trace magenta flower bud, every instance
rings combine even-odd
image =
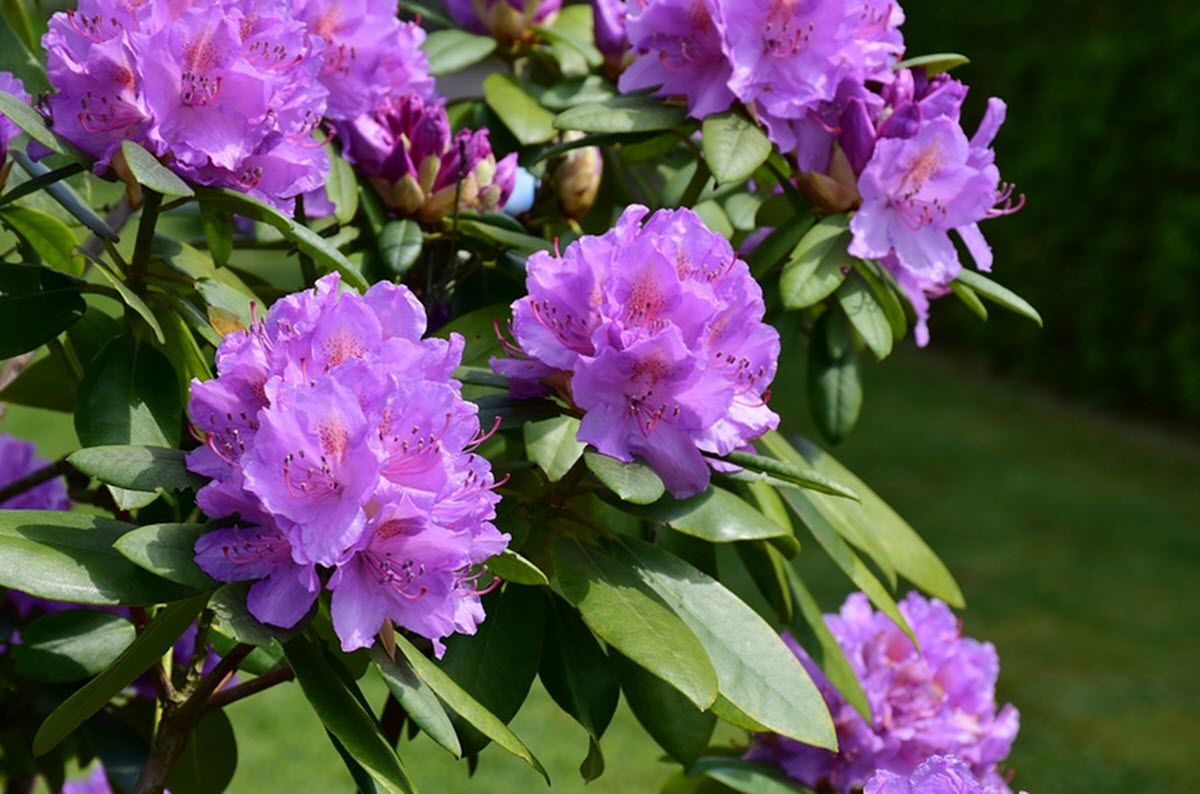
[[[517,155],[511,154],[497,162],[491,148],[487,130],[463,130],[452,136],[445,108],[439,104],[425,102],[420,96],[408,95],[350,122],[338,125],[347,159],[369,180],[386,204],[397,213],[428,223],[434,223],[453,213],[456,196],[459,209],[487,212],[502,208],[513,190]]]
[[[629,47],[629,43],[626,28],[626,0],[592,0],[595,43],[600,52],[611,60],[620,59]]]
[[[472,32],[492,36],[503,42],[515,42],[523,39],[531,25],[546,26],[552,25],[562,7],[562,0],[446,0],[446,8],[456,22]]]

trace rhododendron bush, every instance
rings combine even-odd
[[[964,117],[963,56],[906,52],[901,5],[883,0],[594,0],[454,0],[442,8],[364,0],[87,0],[42,22],[21,3],[5,4],[0,104],[0,401],[72,414],[80,448],[59,461],[40,458],[30,439],[0,436],[0,774],[19,792],[43,778],[52,791],[222,792],[237,759],[225,706],[295,679],[361,791],[413,792],[401,739],[421,733],[469,764],[492,742],[546,774],[532,749],[508,727],[535,680],[588,732],[579,772],[589,782],[605,772],[604,735],[620,696],[678,770],[670,791],[1009,792],[1018,711],[996,694],[997,650],[964,634],[952,609],[965,605],[953,576],[910,526],[815,441],[782,426],[771,392],[806,393],[817,432],[831,446],[853,431],[863,400],[860,361],[886,358],[906,336],[929,345],[937,299],[952,295],[986,319],[984,299],[1038,320],[1031,306],[983,274],[1004,260],[984,239],[985,221],[1017,211],[1023,199],[1001,177],[993,147],[1007,108],[993,97],[981,118]],[[846,605],[825,616],[793,566],[802,545],[848,577]],[[357,682],[369,673],[387,682],[386,704],[369,703]],[[805,371],[780,366],[781,350],[807,347]],[[711,742],[718,720],[740,731],[738,741]]]

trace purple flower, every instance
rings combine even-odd
[[[96,763],[93,767],[87,778],[79,779],[66,782],[61,790],[60,794],[113,794],[102,763]]]
[[[511,154],[497,162],[491,148],[486,129],[474,131],[464,130],[452,136],[445,108],[438,103],[428,103],[419,96],[408,95],[351,122],[338,125],[347,158],[372,184],[388,206],[399,213],[430,224],[454,212],[456,196],[459,209],[493,211],[503,207],[512,191],[516,176],[516,153]]]
[[[594,36],[597,48],[609,59],[619,59],[629,47],[629,42],[626,29],[626,0],[592,0]]]
[[[407,288],[380,283],[363,295],[339,291],[338,276],[328,276],[313,289],[279,300],[251,330],[226,336],[217,352],[218,379],[193,383],[188,413],[206,444],[188,455],[189,468],[213,480],[198,492],[197,502],[218,527],[196,542],[196,563],[220,581],[251,581],[247,608],[262,622],[287,628],[303,619],[322,589],[322,570],[329,571],[335,628],[346,650],[369,646],[386,619],[432,640],[441,653],[441,639],[455,632],[472,633],[484,616],[475,583],[483,573],[479,565],[505,548],[509,539],[494,527],[496,497],[489,463],[470,451],[482,440],[476,407],[464,401],[451,375],[461,360],[463,340],[422,340],[426,321],[422,306]]]
[[[957,755],[980,781],[1006,794],[1008,789],[995,766],[1006,758],[1019,728],[1018,712],[1009,704],[998,710],[994,692],[999,665],[994,646],[963,637],[958,619],[944,603],[911,593],[898,606],[918,638],[921,650],[885,615],[873,611],[865,594],[852,594],[838,613],[825,619],[860,681],[871,709],[872,721],[868,724],[828,681],[799,645],[787,635],[785,639],[816,680],[834,717],[840,750],[837,754],[774,735],[758,735],[746,757],[778,764],[788,775],[812,787],[825,780],[834,792],[848,792],[862,785],[877,769],[908,776],[933,755]]]
[[[605,454],[627,462],[641,456],[658,471],[673,494],[682,498],[705,490],[711,477],[708,455],[724,456],[778,425],[778,418],[765,404],[766,391],[775,373],[780,346],[777,331],[762,322],[765,311],[760,288],[724,238],[708,229],[692,210],[661,210],[649,216],[647,207],[629,206],[614,229],[599,237],[582,236],[561,254],[535,253],[526,266],[529,296],[514,302],[512,330],[517,343],[507,359],[492,359],[493,368],[510,376],[515,394],[525,396],[554,387],[583,414],[578,438]]]
[[[887,771],[878,772],[868,780],[862,794],[1002,794],[1006,789],[980,783],[968,765],[955,756],[933,756],[919,766],[910,777]]]
[[[402,23],[397,19],[395,3],[386,0],[292,0],[296,17],[305,23],[311,33],[325,41],[320,81],[329,92],[327,117],[333,120],[350,121],[400,96],[411,93],[430,100],[435,94],[434,81],[428,72],[428,59],[420,48],[425,39],[425,31],[417,23]]]
[[[37,456],[34,445],[10,435],[0,433],[0,490],[44,468],[49,462]],[[54,478],[0,503],[0,509],[15,510],[67,510],[71,507],[64,481],[60,478]]]
[[[20,134],[21,130],[6,117],[0,113],[0,165],[2,165],[7,156],[8,146],[11,141]],[[22,81],[9,72],[0,72],[0,90],[13,95],[27,103],[30,102],[30,97],[26,91]]]
[[[493,36],[503,42],[515,42],[523,38],[531,25],[551,26],[562,7],[562,0],[446,0],[445,6],[450,15],[458,24],[475,33]]]
[[[125,139],[144,144],[183,177],[202,184],[236,188],[281,205],[322,183],[329,167],[323,152],[310,138],[325,111],[326,89],[316,80],[322,67],[323,40],[311,35],[303,23],[293,18],[284,4],[270,0],[203,0],[188,5],[159,0],[133,5],[110,0],[84,0],[77,11],[54,14],[43,42],[48,54],[47,75],[55,91],[48,100],[55,130],[97,159],[96,172],[104,171]]]

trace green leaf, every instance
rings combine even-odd
[[[731,222],[721,205],[717,201],[707,200],[695,204],[692,208],[710,230],[716,232],[727,239],[731,239],[735,231]]]
[[[713,485],[705,492],[680,501],[669,495],[649,506],[629,509],[636,515],[666,524],[676,531],[714,543],[720,543],[777,537],[789,533],[789,529],[769,519],[737,495]]]
[[[704,159],[719,184],[738,183],[750,178],[757,169],[766,161],[772,150],[772,145],[763,130],[753,121],[740,111],[729,111],[705,117],[702,127],[702,140]]]
[[[121,145],[121,150],[130,171],[138,183],[165,196],[180,197],[193,197],[195,194],[192,188],[142,146],[130,140],[124,140]]]
[[[576,607],[587,624],[606,643],[672,686],[702,710],[710,707],[717,697],[717,679],[705,649],[688,626],[666,606],[660,597],[646,585],[635,568],[604,553],[601,549],[561,537],[554,542],[555,584],[566,600]]]
[[[81,724],[104,707],[123,689],[148,669],[166,653],[202,611],[209,595],[203,594],[164,607],[108,669],[78,690],[50,714],[39,728],[33,742],[34,755],[43,755],[55,747]]]
[[[786,256],[792,252],[814,223],[811,217],[796,218],[789,205],[789,214],[787,220],[772,231],[754,250],[746,260],[755,278],[761,279],[767,274]]]
[[[174,491],[189,489],[196,490],[208,481],[190,472],[186,468],[186,452],[173,448],[153,446],[116,445],[91,447],[76,451],[68,456],[68,462],[78,470],[105,483],[133,490],[152,491],[158,488]]]
[[[548,142],[555,135],[554,114],[544,108],[518,84],[514,78],[506,74],[496,72],[491,74],[484,80],[483,87],[484,98],[488,106],[523,146]]]
[[[46,186],[45,190],[59,205],[101,239],[112,242],[117,242],[119,238],[116,232],[90,208],[81,196],[65,181],[59,181]],[[26,173],[35,178],[50,173],[50,169],[43,164],[34,162],[22,151],[10,150],[10,156]],[[80,154],[80,159],[90,159]]]
[[[852,267],[853,259],[846,250],[849,243],[848,218],[845,214],[825,217],[809,230],[797,245],[781,274],[780,289],[784,306],[788,309],[806,308],[824,299],[839,287]]]
[[[86,166],[80,163],[70,163],[61,167],[34,177],[14,187],[0,196],[0,206],[4,206],[17,200],[86,170]]]
[[[73,372],[63,356],[52,351],[50,355],[38,359],[15,380],[0,392],[0,402],[68,413],[74,410],[77,389]]]
[[[950,283],[950,290],[977,316],[985,322],[988,318],[988,311],[985,305],[974,290],[958,279]]]
[[[516,552],[507,549],[498,555],[491,558],[484,563],[485,567],[502,580],[522,585],[541,586],[548,585],[549,581],[545,573],[540,570],[535,564]]]
[[[233,250],[233,241],[234,227],[231,215],[215,207],[210,202],[199,202],[199,216],[201,225],[213,262],[216,266],[223,267],[228,263]]]
[[[403,655],[398,654],[396,659],[390,658],[378,644],[372,652],[372,657],[389,690],[404,709],[407,714],[427,735],[457,758],[462,758],[462,747],[453,724],[442,703],[427,683],[417,676],[416,672]]]
[[[608,101],[615,96],[613,85],[598,75],[588,75],[560,80],[545,90],[538,99],[547,108],[560,111],[582,104]],[[589,141],[584,140],[581,145],[602,145],[602,141],[594,140]],[[537,159],[542,159],[546,156],[543,152]]]
[[[927,76],[932,77],[943,72],[949,71],[959,66],[970,63],[970,59],[963,55],[955,53],[939,53],[915,57],[903,60],[893,65],[893,71],[923,67]]]
[[[527,423],[524,427],[524,438],[529,459],[538,464],[551,482],[558,482],[575,464],[584,453],[586,444],[577,440],[580,423],[575,417],[560,416],[544,421]]]
[[[811,790],[800,785],[784,777],[776,766],[764,763],[747,761],[735,757],[723,756],[706,756],[697,760],[687,771],[688,776],[703,776],[719,782],[733,791],[743,794],[812,794]]]
[[[73,230],[56,217],[29,207],[13,205],[0,208],[0,219],[29,244],[42,260],[56,270],[74,276],[81,276],[83,272],[83,259],[73,252],[78,242]]]
[[[986,298],[1011,311],[1034,321],[1041,327],[1043,323],[1042,319],[1034,307],[1014,292],[976,272],[964,269],[959,274],[956,281],[964,284],[982,297]]]
[[[589,71],[603,65],[604,57],[594,44],[593,21],[593,14],[591,9],[585,6],[564,6],[555,21],[553,27],[535,26],[531,28],[537,35],[550,42],[556,58],[564,75],[586,75]]]
[[[205,524],[157,524],[138,528],[124,535],[115,542],[114,548],[127,559],[142,568],[170,581],[200,590],[214,589],[218,586],[195,562],[195,543],[212,528]]]
[[[862,278],[855,274],[844,280],[835,294],[839,304],[854,328],[878,360],[882,360],[892,353],[893,337],[892,328],[882,306],[878,303],[870,289]]]
[[[191,595],[192,591],[154,576],[132,564],[111,547],[121,536],[134,529],[132,525],[92,515],[59,511],[0,511],[0,586],[20,590],[41,598],[94,605],[141,605],[167,602]]]
[[[855,491],[811,468],[805,468],[773,458],[737,451],[724,456],[725,461],[749,470],[770,474],[804,488],[857,501],[858,497]]]
[[[43,616],[22,627],[20,643],[10,648],[9,653],[17,673],[28,679],[45,682],[72,682],[95,676],[112,664],[137,636],[133,626],[127,619],[117,615],[90,610],[70,610]]]
[[[339,147],[327,142],[324,148],[330,164],[330,171],[325,186],[326,196],[335,207],[334,218],[340,224],[345,225],[350,223],[357,214],[359,203],[359,188],[357,178],[352,166],[339,154]]]
[[[718,678],[720,694],[744,714],[774,732],[813,746],[836,749],[837,743],[833,724],[822,696],[794,654],[784,644],[777,631],[723,585],[668,552],[632,538],[626,538],[622,557],[633,565],[640,578],[658,594],[690,628],[706,650]]]
[[[0,115],[4,116],[32,138],[57,154],[72,156],[77,150],[59,139],[49,128],[45,120],[30,105],[8,92],[0,91]]]
[[[603,484],[616,494],[621,500],[638,505],[649,505],[661,498],[665,492],[665,486],[660,478],[650,466],[639,460],[632,463],[625,463],[605,455],[588,451],[584,456],[587,467],[597,478]]]
[[[866,282],[876,301],[883,311],[895,340],[903,339],[908,329],[908,322],[901,295],[902,291],[894,277],[876,262],[856,259],[853,263],[858,276]],[[906,295],[903,300],[907,301]]]
[[[717,720],[711,712],[698,710],[688,699],[664,681],[618,653],[612,652],[610,658],[618,675],[626,701],[640,724],[669,756],[682,764],[690,764],[705,750],[712,736]]]
[[[491,243],[503,248],[509,248],[526,254],[541,250],[547,250],[552,247],[552,243],[536,236],[516,232],[510,229],[494,224],[470,218],[460,217],[457,223],[458,230],[465,235]],[[447,225],[451,224],[452,220],[448,218]]]
[[[200,278],[195,284],[197,290],[208,307],[208,322],[214,329],[223,334],[235,329],[242,330],[250,328],[253,321],[252,305],[256,300],[227,283],[210,278]]]
[[[122,302],[145,320],[147,324],[153,332],[159,346],[165,343],[165,335],[160,324],[150,308],[140,296],[127,286],[125,282],[112,271],[107,265],[95,258],[90,258],[92,267],[103,276],[119,295]]]
[[[182,753],[175,763],[166,782],[167,789],[174,794],[219,794],[227,789],[236,771],[238,759],[237,741],[230,721],[224,710],[217,710],[208,713],[197,723]]]
[[[586,730],[589,736],[588,753],[580,767],[585,781],[593,780],[604,772],[604,759],[599,748],[599,742],[614,715],[620,695],[619,683],[606,653],[576,613],[557,597],[551,596],[547,612],[546,633],[539,675],[547,691],[559,706]]]
[[[0,360],[13,357],[35,349],[51,340],[82,317],[86,310],[86,304],[80,293],[78,281],[44,267],[7,264],[0,264]]]
[[[560,409],[554,402],[545,399],[533,400],[518,400],[507,394],[493,394],[479,395],[472,400],[479,408],[478,418],[483,427],[490,428],[499,419],[499,429],[507,430],[522,427],[526,422],[546,420],[560,414]]]
[[[747,572],[759,591],[773,610],[780,623],[786,624],[790,622],[794,614],[794,600],[788,584],[786,570],[789,566],[782,553],[768,543],[760,542],[736,543],[734,547]]]
[[[493,37],[474,35],[461,30],[450,29],[431,32],[427,37],[422,47],[428,59],[430,74],[436,77],[454,73],[471,66],[489,56],[495,51],[497,44]]]
[[[381,228],[379,236],[379,250],[381,258],[389,276],[396,278],[402,278],[419,259],[424,242],[423,234],[419,225],[410,219],[391,220]]]
[[[221,211],[227,214],[238,214],[266,224],[277,230],[303,253],[308,255],[325,268],[340,273],[347,285],[364,292],[370,285],[350,261],[326,239],[262,202],[248,196],[229,189],[198,188],[197,193],[202,205],[208,203],[212,209]]]
[[[500,340],[497,329],[504,329],[509,321],[510,311],[508,306],[498,304],[470,312],[455,318],[432,335],[445,339],[453,333],[457,333],[464,337],[465,347],[461,364],[465,366],[487,367],[490,357],[502,354]]]
[[[103,347],[87,368],[79,393],[75,415],[75,429],[82,445],[87,447],[130,444],[175,448],[179,439],[182,409],[175,373],[169,361],[157,349],[123,336],[113,339]]]
[[[389,794],[415,794],[416,788],[409,778],[398,757],[383,735],[376,719],[363,703],[361,697],[332,665],[319,646],[303,636],[296,636],[283,645],[285,654],[307,699],[329,732],[340,741],[348,753],[366,770],[380,790]]]
[[[418,674],[448,707],[505,750],[524,761],[537,771],[549,785],[550,779],[543,766],[518,737],[499,719],[464,690],[431,661],[418,651],[406,637],[398,633],[395,638],[397,651],[411,664]]]
[[[0,71],[9,71],[22,80],[27,91],[34,94],[41,93],[47,89],[48,85],[44,69],[39,59],[33,55],[30,48],[4,19],[0,19]]]
[[[808,359],[808,393],[811,413],[822,435],[832,443],[838,443],[848,435],[857,422],[862,405],[862,387],[857,353],[850,336],[846,318],[837,312],[825,312],[817,321],[810,341]]]
[[[228,584],[216,590],[212,595],[209,607],[214,614],[214,627],[222,634],[240,643],[261,646],[267,646],[276,641],[283,641],[295,634],[299,629],[284,630],[262,624],[250,614],[246,605],[248,593],[252,583],[247,581]],[[303,619],[297,626],[304,625]]]
[[[636,96],[620,96],[604,102],[582,104],[564,111],[553,119],[553,127],[560,130],[575,130],[592,133],[629,133],[668,130],[681,126],[686,120],[686,110],[649,97]]]

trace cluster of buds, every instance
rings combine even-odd
[[[514,43],[524,39],[531,26],[549,26],[553,23],[562,6],[561,0],[446,0],[447,9],[456,22],[467,29],[480,34],[492,36],[504,43]]]

